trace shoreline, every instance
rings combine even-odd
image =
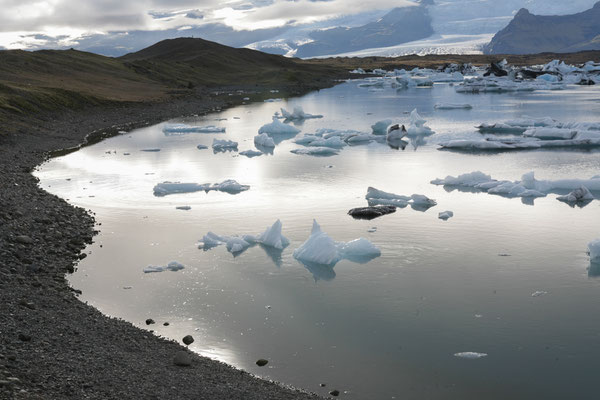
[[[106,316],[96,309],[80,301],[64,275],[75,270],[78,261],[86,255],[81,253],[97,232],[94,219],[89,210],[76,207],[38,187],[37,180],[30,172],[57,152],[75,151],[82,146],[116,134],[121,130],[129,130],[182,116],[198,115],[241,104],[239,97],[247,96],[248,92],[231,97],[210,95],[216,90],[234,93],[239,89],[249,88],[239,87],[197,90],[196,95],[169,99],[165,102],[118,104],[62,113],[53,120],[54,114],[37,116],[27,128],[20,127],[16,133],[0,136],[0,229],[0,301],[2,305],[0,316],[0,398],[29,399],[81,398],[94,399],[126,398],[187,399],[318,399],[323,397],[261,379],[221,362],[209,359],[187,350],[184,345],[155,335],[126,321]],[[253,86],[250,90],[275,97],[289,97],[332,86],[337,82],[330,81],[308,86],[292,86],[273,96],[266,87]],[[185,351],[191,359],[191,365],[186,367],[175,366],[172,359],[179,351]],[[49,121],[42,126],[32,126],[40,120]]]

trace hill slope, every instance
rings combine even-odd
[[[521,9],[507,27],[497,33],[489,44],[484,47],[484,52],[488,54],[525,54],[541,52],[575,52],[585,50],[600,50],[600,2],[596,2],[592,9],[576,14],[560,16],[540,16],[531,14],[527,9]]]

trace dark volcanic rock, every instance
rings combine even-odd
[[[598,38],[600,34],[600,2],[597,2],[592,9],[577,14],[558,16],[545,16],[533,15],[526,9],[521,9],[507,27],[498,32],[488,44],[483,49],[485,54],[535,54],[545,52],[554,52],[561,53],[600,49],[600,42]]]
[[[182,340],[185,345],[189,345],[193,343],[194,341],[193,337],[190,335],[186,335]]]
[[[186,366],[186,367],[191,365],[191,359],[188,354],[184,351],[180,351],[178,352],[177,352],[173,360],[174,365],[179,366]]]
[[[264,366],[268,364],[268,360],[264,359],[260,359],[256,361],[256,365],[260,366],[260,367]]]
[[[396,206],[370,206],[366,207],[355,208],[348,211],[349,215],[356,219],[365,219],[369,220],[385,215],[396,212]]]

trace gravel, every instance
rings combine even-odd
[[[155,103],[118,105],[34,117],[16,117],[11,123],[0,128],[0,356],[0,398],[21,399],[316,399],[316,395],[303,392],[260,379],[225,364],[192,353],[176,342],[158,337],[125,321],[108,317],[77,299],[77,292],[68,286],[64,274],[75,271],[82,250],[93,238],[98,226],[90,212],[70,205],[63,200],[40,189],[31,171],[46,159],[49,151],[76,147],[86,140],[86,134],[93,132],[88,141],[123,130],[155,123],[173,117],[211,111],[228,105],[218,98],[198,92],[196,96],[160,104]]]

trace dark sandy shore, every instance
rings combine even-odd
[[[0,135],[0,399],[314,399],[319,397],[259,379],[222,363],[198,356],[184,349],[183,345],[157,337],[124,321],[107,317],[95,309],[79,301],[65,279],[65,274],[75,269],[86,243],[93,241],[95,221],[88,212],[38,188],[36,180],[30,172],[47,158],[48,152],[80,145],[91,132],[111,132],[154,123],[181,115],[199,114],[230,105],[226,97],[216,97],[199,92],[195,96],[159,104],[133,104],[98,108],[41,117],[37,126],[21,122],[18,134]],[[186,351],[191,358],[191,367],[174,366],[173,359],[179,351]]]

